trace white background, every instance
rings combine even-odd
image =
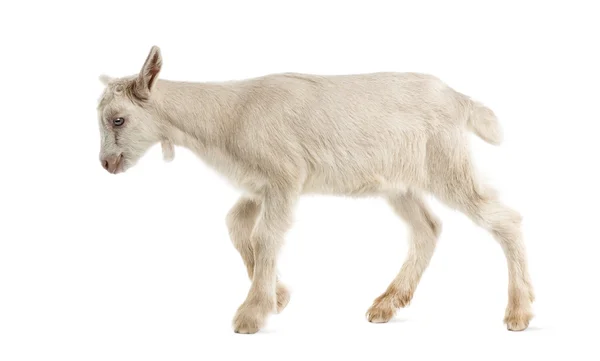
[[[599,95],[598,12],[590,2],[517,1],[427,2],[259,2],[255,1],[139,2],[104,1],[2,3],[0,10],[1,55],[0,204],[0,360],[260,360],[349,359],[548,359],[598,360],[599,295],[598,170]],[[224,218],[240,193],[188,151],[177,148],[174,163],[162,163],[159,146],[152,148],[136,167],[116,177],[105,172],[98,161],[99,137],[95,106],[102,90],[98,75],[124,76],[138,72],[152,44],[161,47],[164,63],[161,77],[174,80],[203,81],[231,80],[287,71],[326,74],[360,73],[378,71],[415,71],[433,73],[458,90],[484,102],[498,114],[507,139],[501,147],[493,147],[473,137],[472,148],[477,167],[500,192],[503,200],[523,214],[525,237],[537,299],[529,331],[509,333],[502,323],[507,297],[507,274],[504,256],[493,238],[465,217],[430,199],[431,207],[445,224],[438,248],[409,308],[400,310],[391,324],[368,324],[364,314],[374,298],[384,291],[399,269],[407,249],[407,229],[381,199],[301,198],[280,262],[281,277],[292,290],[292,300],[282,315],[271,316],[266,329],[253,336],[234,334],[231,328],[232,315],[245,297],[249,285],[241,259],[228,239]]]

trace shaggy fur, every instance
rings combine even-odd
[[[509,288],[505,322],[509,330],[524,330],[532,317],[531,303],[534,299],[520,227],[521,215],[500,202],[494,192],[478,180],[470,159],[467,129],[491,144],[500,144],[502,137],[501,129],[492,110],[454,90],[433,76],[415,73],[380,73],[356,75],[319,76],[293,73],[275,74],[241,81],[218,83],[177,82],[157,79],[163,62],[159,49],[153,46],[139,75],[115,79],[103,77],[106,87],[98,106],[99,122],[102,139],[100,157],[105,167],[113,173],[123,172],[134,164],[149,147],[161,141],[165,159],[173,159],[173,145],[187,147],[246,192],[227,215],[227,223],[233,244],[240,253],[252,282],[247,298],[239,308],[233,322],[234,331],[241,333],[256,333],[271,312],[283,310],[289,300],[289,292],[276,276],[277,255],[291,222],[294,206],[299,196],[308,192],[351,196],[382,195],[411,229],[410,250],[402,269],[385,292],[374,301],[366,316],[370,322],[388,322],[398,308],[408,305],[434,251],[442,225],[424,203],[422,194],[430,193],[452,208],[460,210],[491,233],[502,246],[508,263]],[[113,124],[115,118],[124,118],[124,125]]]

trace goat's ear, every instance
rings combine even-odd
[[[109,82],[113,79],[107,75],[103,74],[99,76],[99,79],[105,86],[109,84]]]
[[[135,90],[138,96],[143,99],[147,99],[157,80],[162,66],[162,59],[159,47],[153,46],[136,80],[136,85]]]

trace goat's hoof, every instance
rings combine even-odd
[[[234,332],[241,334],[253,334],[259,331],[261,324],[256,314],[250,314],[247,312],[242,312],[238,311],[238,312],[234,318],[233,324]]]
[[[510,331],[521,331],[525,330],[528,326],[529,325],[529,321],[523,320],[508,320],[507,322],[506,320],[507,329]]]
[[[392,319],[395,313],[395,308],[389,303],[379,301],[375,301],[375,302],[369,309],[366,315],[369,322],[374,323],[385,323]]]
[[[530,321],[534,316],[530,312],[526,310],[512,309],[507,309],[504,321],[506,325],[508,330],[513,331],[521,331],[525,330],[528,326]]]
[[[244,334],[253,334],[259,331],[262,327],[270,311],[274,309],[274,303],[270,303],[271,307],[265,307],[260,303],[250,303],[244,302],[238,309],[234,318],[233,323],[234,332]]]
[[[286,287],[282,284],[278,283],[276,292],[277,296],[277,313],[281,313],[285,308],[288,304],[290,300],[290,293]]]

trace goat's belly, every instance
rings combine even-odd
[[[405,192],[408,188],[405,182],[378,174],[374,174],[370,176],[357,177],[352,175],[339,175],[335,177],[329,177],[324,174],[318,174],[308,177],[303,189],[303,193],[308,194],[312,193],[316,194],[339,195],[360,197],[365,196],[379,195],[383,193],[388,193]]]

